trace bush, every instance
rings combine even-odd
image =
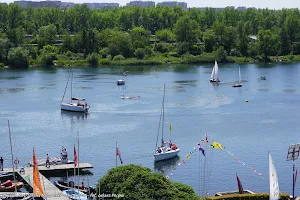
[[[116,55],[115,57],[114,55],[113,61],[118,61],[125,60],[125,57],[122,55]]]
[[[39,59],[39,64],[43,66],[52,66],[54,63],[53,62],[56,58],[57,57],[53,54],[49,53],[43,53],[39,56],[38,61]]]
[[[101,59],[100,61],[100,65],[110,65],[111,64],[110,60],[106,58],[107,59]]]
[[[222,62],[227,61],[227,53],[223,46],[221,46],[215,51],[215,55],[216,59],[218,62]]]
[[[143,59],[145,55],[145,50],[142,48],[137,48],[134,53],[135,56],[139,59]]]
[[[106,47],[100,50],[100,55],[103,57],[101,58],[106,58],[108,54],[108,48]]]
[[[218,199],[229,200],[239,200],[243,199],[254,200],[269,200],[269,193],[259,193],[257,194],[237,194],[227,195],[215,197],[210,198],[208,199],[212,199],[216,200]],[[283,200],[287,200],[291,199],[288,197],[291,195],[287,194],[280,193],[280,199]]]
[[[87,58],[87,60],[90,66],[97,66],[98,64],[98,54],[94,53],[90,54],[89,54]]]
[[[17,47],[15,48],[11,48],[8,53],[8,61],[10,66],[17,68],[28,68],[29,64],[28,58],[29,52],[25,48],[21,47]]]
[[[162,43],[155,43],[154,48],[154,50],[159,52],[164,53],[168,51],[168,49],[167,45],[166,45]]]
[[[151,169],[132,164],[130,165],[122,166],[110,169],[106,175],[102,177],[97,185],[96,194],[98,196],[100,188],[100,193],[108,194],[117,193],[124,194],[124,199],[182,199],[197,200],[201,198],[194,192],[192,187],[179,183],[174,183],[167,179],[164,175],[152,172]]]

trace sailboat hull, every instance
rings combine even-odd
[[[89,106],[81,105],[76,104],[78,103],[67,103],[63,102],[62,104],[61,102],[61,110],[76,112],[88,112],[89,108]]]
[[[210,78],[210,82],[221,82],[219,80],[211,79]]]
[[[236,84],[232,85],[232,87],[242,87],[242,85],[240,84]]]
[[[155,153],[154,156],[154,161],[158,161],[170,159],[176,157],[180,151],[180,149],[175,149],[177,150],[173,150],[161,153]]]
[[[117,85],[124,85],[125,84],[125,80],[117,80]]]

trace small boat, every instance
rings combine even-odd
[[[265,76],[261,76],[260,79],[261,80],[266,80],[266,77]]]
[[[71,70],[70,73],[66,86],[63,96],[62,100],[61,101],[61,110],[76,112],[88,112],[88,111],[90,107],[86,102],[84,98],[81,98],[73,97],[72,88],[73,70]],[[71,76],[71,84],[70,88],[71,92],[71,97],[70,101],[65,102],[64,99],[64,98],[67,88],[70,78]],[[78,102],[73,102],[73,101],[77,101]]]
[[[122,97],[120,98],[125,99],[129,99],[140,98],[140,96],[125,96],[124,94],[120,96]]]
[[[214,195],[217,196],[222,196],[229,195],[240,194],[239,191],[240,190],[236,190],[234,191],[230,191],[222,192],[218,192]],[[243,190],[243,194],[255,194],[255,193],[249,190]]]
[[[164,87],[164,91],[162,107],[162,117],[161,115],[162,122],[159,123],[159,126],[162,126],[158,129],[161,130],[162,136],[161,140],[162,142],[161,146],[154,152],[154,161],[160,161],[176,157],[180,151],[180,149],[174,144],[170,141],[166,142],[164,142],[164,136],[163,138],[164,130],[164,111],[165,93],[165,84]],[[157,137],[158,140],[158,134],[159,136],[160,132],[159,130]],[[172,127],[170,124],[170,132],[172,128]],[[157,145],[157,142],[156,143]]]
[[[220,82],[219,78],[218,67],[217,61],[215,61],[215,64],[212,71],[210,79],[210,82]]]
[[[9,180],[5,182],[0,185],[0,192],[14,192],[16,188],[17,190],[24,186],[24,183],[22,182],[13,183],[11,182],[13,181]]]
[[[87,195],[77,189],[67,189],[69,190],[64,190],[63,193],[64,194],[68,196],[70,198],[68,199],[75,200],[88,200],[88,199]]]
[[[124,85],[125,84],[125,80],[124,79],[120,79],[118,80],[117,81],[117,85]]]
[[[59,180],[54,182],[54,185],[61,190],[68,190],[74,188],[76,188],[78,190],[79,187],[79,191],[86,194],[96,193],[96,189],[95,188],[81,185],[82,186],[75,185],[73,181],[68,182],[60,181]]]
[[[239,79],[238,83],[233,84],[232,87],[242,87],[241,81],[241,77],[240,68],[239,66]]]

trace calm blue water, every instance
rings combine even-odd
[[[51,156],[58,156],[62,145],[68,149],[71,159],[73,146],[77,141],[77,132],[79,132],[80,144],[80,162],[89,162],[94,166],[93,175],[88,177],[90,184],[94,184],[111,168],[115,166],[115,146],[118,141],[124,164],[138,164],[169,175],[171,180],[181,182],[194,188],[197,193],[202,195],[206,192],[213,196],[217,191],[237,190],[236,172],[244,188],[257,192],[269,192],[268,173],[268,149],[271,153],[278,173],[280,191],[292,194],[292,162],[285,159],[289,145],[300,142],[299,134],[300,126],[300,90],[300,63],[286,65],[280,64],[257,65],[253,64],[241,65],[243,88],[232,88],[231,84],[238,79],[238,65],[219,65],[221,84],[213,85],[208,81],[213,65],[201,66],[196,65],[184,66],[107,68],[87,69],[75,69],[73,91],[76,96],[86,98],[91,107],[90,112],[86,115],[61,112],[60,103],[69,73],[68,69],[34,70],[16,71],[4,69],[0,70],[0,155],[5,157],[5,166],[9,167],[10,150],[7,123],[6,119],[10,119],[14,153],[20,160],[21,165],[26,165],[32,157],[32,150],[34,146],[38,157],[44,158],[48,152]],[[166,109],[166,124],[165,135],[167,140],[170,135],[167,127],[170,121],[173,127],[171,138],[181,150],[180,157],[154,165],[153,159],[162,99],[164,82],[167,90]],[[206,134],[226,147],[222,151],[206,147],[206,160],[196,150],[188,160],[186,156]],[[125,86],[117,86],[116,81],[125,70],[129,71]],[[140,99],[120,99],[121,94],[128,96],[140,96]],[[300,184],[296,184],[296,195],[300,195]],[[267,81],[259,80],[260,75],[266,75]],[[236,160],[227,151],[233,153],[244,165]],[[184,160],[185,164],[178,166]],[[249,166],[257,171],[250,170]],[[65,96],[69,96],[69,90]]]

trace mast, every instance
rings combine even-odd
[[[71,103],[72,101],[72,89],[73,83],[72,85],[73,75],[73,68],[72,70],[71,74],[72,72],[71,81]]]
[[[117,166],[117,141],[116,143],[116,168]]]
[[[79,156],[80,158],[79,153],[79,131],[77,131],[78,135],[78,155],[77,160],[78,160],[77,164],[78,170],[78,191],[80,186],[80,182],[79,179],[80,181],[80,177],[79,174],[80,176],[79,169]]]
[[[241,83],[241,79],[240,66],[239,69],[239,83]]]
[[[61,101],[63,101],[67,88],[71,74],[71,73],[70,71],[68,79],[64,92],[63,96]]]
[[[13,169],[14,183],[16,180],[15,174],[14,163],[13,155],[12,144],[11,137],[10,124],[8,119],[8,124],[9,134],[10,142],[11,156],[12,163]],[[15,192],[17,192],[16,185],[15,186]]]
[[[164,108],[165,94],[165,83],[164,86],[164,92],[162,105],[162,109],[163,113],[161,114],[163,114],[162,125],[162,146],[164,143],[163,139],[164,127]]]

